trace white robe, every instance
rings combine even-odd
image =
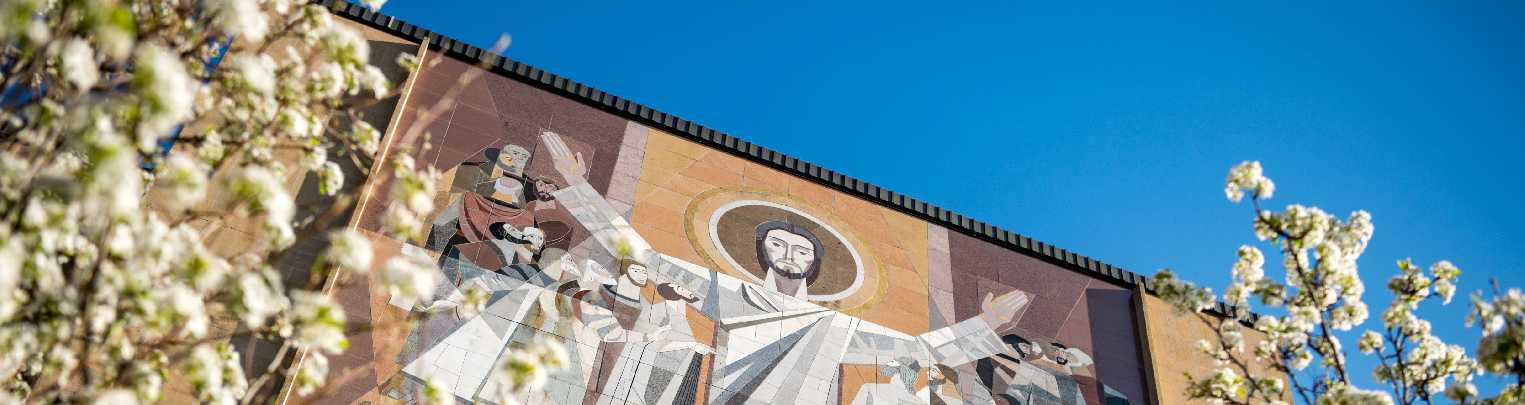
[[[459,267],[463,278],[459,287],[447,287],[437,298],[459,301],[463,288],[476,288],[488,292],[491,297],[480,313],[463,320],[455,320],[453,311],[443,311],[429,314],[418,328],[455,327],[446,337],[436,341],[412,343],[428,347],[404,366],[401,371],[419,381],[426,381],[433,378],[442,380],[458,399],[469,401],[482,401],[491,398],[494,393],[488,377],[497,361],[516,334],[532,336],[542,333],[534,327],[523,324],[530,311],[537,306],[548,311],[548,317],[555,317],[554,293],[544,288],[548,281],[542,274],[530,274],[522,279],[478,268],[463,261]],[[412,310],[413,303],[394,299],[392,304]],[[428,331],[414,331],[425,335],[422,339],[428,339]],[[404,245],[403,249],[420,249],[411,245]]]
[[[644,259],[655,279],[679,283],[703,297],[703,312],[717,322],[716,358],[712,378],[711,402],[718,403],[744,398],[750,403],[835,403],[840,383],[839,369],[842,364],[882,364],[894,358],[909,357],[923,364],[962,365],[1006,350],[998,335],[979,316],[916,336],[912,336],[790,296],[785,295],[652,250],[642,237],[590,186],[585,183],[555,191],[555,196],[606,250],[613,251],[616,243],[628,244],[639,258]]]

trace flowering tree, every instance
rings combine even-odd
[[[384,166],[394,178],[386,224],[389,235],[406,239],[421,230],[417,218],[433,210],[430,195],[437,172],[415,168],[405,149],[378,156],[381,132],[364,120],[363,107],[396,95],[381,69],[372,65],[368,44],[356,31],[332,21],[326,8],[296,0],[133,1],[129,0],[0,0],[0,402],[35,401],[134,403],[159,401],[168,375],[189,376],[185,384],[202,402],[267,402],[279,381],[291,381],[298,394],[312,394],[330,378],[327,357],[347,348],[345,314],[322,289],[335,271],[370,272],[373,258],[369,240],[340,221],[361,181],[346,181],[344,173],[375,174]],[[510,396],[532,388],[564,355],[547,345],[505,357],[499,382]],[[386,293],[417,296],[431,291],[435,272],[429,259],[403,256],[382,265],[373,277]],[[206,245],[204,232],[225,221],[253,221],[258,238],[238,252],[218,252]],[[235,334],[281,342],[273,363],[252,368],[239,359],[249,353],[228,343]],[[288,285],[285,280],[295,269],[280,267],[281,260],[308,241],[323,247],[305,282]],[[284,179],[309,173],[327,197],[312,206],[298,206]],[[450,402],[448,391],[431,384],[423,394]],[[398,62],[412,69],[418,62],[406,54]],[[220,322],[237,325],[228,334],[217,331]]]
[[[1254,246],[1240,246],[1232,271],[1232,281],[1222,296],[1229,309],[1223,317],[1202,314],[1218,300],[1212,291],[1175,278],[1169,270],[1160,271],[1152,280],[1158,295],[1181,311],[1192,312],[1216,331],[1217,341],[1198,341],[1199,349],[1213,359],[1218,367],[1212,375],[1199,378],[1190,375],[1187,396],[1215,403],[1284,403],[1289,393],[1310,404],[1353,404],[1430,403],[1443,398],[1460,403],[1515,403],[1524,398],[1518,383],[1492,399],[1480,399],[1471,379],[1485,371],[1525,378],[1525,359],[1520,348],[1525,342],[1525,298],[1515,289],[1489,302],[1476,295],[1468,323],[1483,322],[1484,335],[1475,360],[1459,345],[1447,344],[1431,334],[1431,323],[1414,315],[1419,304],[1428,301],[1451,302],[1460,270],[1448,261],[1437,261],[1426,270],[1406,259],[1398,262],[1398,272],[1386,285],[1395,298],[1381,314],[1382,329],[1364,331],[1355,345],[1360,354],[1375,357],[1380,364],[1372,374],[1379,383],[1387,384],[1386,390],[1364,390],[1353,386],[1345,348],[1337,334],[1363,325],[1369,314],[1362,297],[1365,287],[1356,265],[1374,231],[1369,213],[1357,211],[1342,220],[1319,209],[1294,204],[1279,212],[1261,209],[1261,202],[1272,197],[1275,184],[1263,175],[1259,162],[1245,162],[1231,169],[1224,189],[1229,200],[1238,203],[1248,193],[1254,212],[1253,230],[1257,238],[1275,248],[1282,256],[1286,276],[1279,281],[1265,276],[1263,252]],[[1267,336],[1254,347],[1248,347],[1241,329],[1250,325]],[[1285,316],[1252,316],[1248,310],[1252,298],[1264,309],[1282,309]],[[1255,372],[1269,369],[1270,375]]]

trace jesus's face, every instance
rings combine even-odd
[[[779,273],[796,277],[803,277],[810,270],[816,259],[816,253],[810,240],[804,236],[792,233],[782,229],[775,229],[766,233],[763,241],[766,258],[771,270]]]

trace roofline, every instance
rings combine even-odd
[[[901,212],[933,224],[937,224],[1088,276],[1104,280],[1123,287],[1138,288],[1151,294],[1157,293],[1149,277],[987,223],[941,207],[761,146],[731,135],[598,89],[522,62],[517,61],[345,0],[312,0],[333,13],[352,21],[418,43],[425,41],[445,55],[476,66],[484,66],[491,72],[645,125],[829,187]],[[1231,313],[1232,306],[1220,301],[1211,310],[1220,315]]]

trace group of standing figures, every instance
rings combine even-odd
[[[1019,291],[984,298],[979,315],[918,335],[909,335],[809,302],[806,293],[828,253],[808,229],[780,220],[761,221],[754,229],[759,265],[767,270],[760,285],[655,251],[585,179],[586,163],[556,133],[542,132],[540,150],[553,160],[557,178],[529,175],[530,149],[508,144],[480,162],[465,162],[455,169],[451,202],[434,220],[424,248],[404,244],[405,253],[435,256],[444,280],[429,300],[391,304],[420,313],[423,320],[412,332],[397,360],[402,370],[381,388],[383,394],[411,403],[419,385],[430,378],[445,382],[460,402],[489,402],[497,390],[489,374],[501,355],[536,339],[558,339],[568,350],[573,364],[552,375],[541,397],[524,399],[528,403],[588,404],[819,403],[858,404],[1100,404],[1129,403],[1125,397],[1095,380],[1091,356],[1058,342],[1029,340],[1010,323],[1033,296]],[[471,290],[490,296],[481,311],[461,311]],[[877,370],[877,375],[847,377],[847,369]]]

